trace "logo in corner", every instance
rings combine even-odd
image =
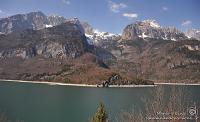
[[[196,107],[190,107],[188,110],[189,115],[192,116],[196,116],[197,115],[197,111]]]

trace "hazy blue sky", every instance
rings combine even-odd
[[[121,33],[124,27],[128,24],[132,23],[137,20],[154,19],[158,22],[163,26],[175,26],[182,30],[186,30],[188,28],[200,28],[200,0],[0,0],[0,17],[8,16],[19,13],[25,13],[33,11],[41,11],[48,15],[54,14],[63,16],[67,18],[76,17],[80,19],[88,22],[95,28],[101,31],[106,31],[116,33]]]

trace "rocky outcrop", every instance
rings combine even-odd
[[[137,40],[139,38],[144,38],[142,39],[149,38],[160,39],[176,41],[181,40],[187,39],[187,36],[186,38],[185,34],[173,27],[162,27],[154,20],[146,20],[141,22],[139,21],[133,24],[131,24],[125,27],[124,31],[123,29],[122,39],[125,40]]]

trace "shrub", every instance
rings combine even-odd
[[[100,103],[97,109],[97,111],[92,119],[92,121],[90,122],[107,122],[108,120],[108,115],[107,114],[104,106],[103,103]]]

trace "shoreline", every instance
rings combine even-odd
[[[41,81],[30,81],[18,80],[14,80],[0,79],[0,82],[10,82],[25,83],[40,84],[54,85],[65,86],[73,86],[82,87],[86,87],[101,88],[105,88],[103,87],[97,87],[97,85],[84,84],[80,84],[64,83],[55,82]],[[121,88],[136,87],[154,87],[158,85],[109,85],[108,89],[109,88]]]
[[[192,86],[196,86],[200,85],[200,83],[171,83],[167,82],[169,83],[153,83],[156,85],[174,85],[185,86],[183,85],[187,86],[185,85]]]
[[[65,86],[70,86],[85,87],[92,87],[97,88],[97,85],[84,84],[80,84],[64,83],[55,82],[41,81],[32,81],[16,80],[0,79],[1,82],[12,82],[25,83],[40,84],[54,85]],[[137,87],[155,87],[159,85],[172,85],[187,86],[185,85],[192,86],[200,86],[200,84],[196,83],[197,84],[181,83],[154,83],[154,85],[109,85],[110,88],[122,88]],[[98,87],[101,88],[103,87]]]

